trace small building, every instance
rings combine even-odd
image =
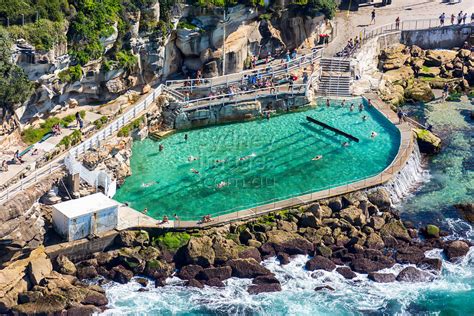
[[[118,209],[119,203],[109,198],[101,193],[97,193],[91,195],[61,203],[54,205],[52,214],[53,226],[57,233],[68,241],[76,240],[100,233],[112,230],[116,228],[118,223]]]

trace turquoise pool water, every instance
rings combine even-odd
[[[198,219],[207,214],[224,213],[263,204],[271,200],[280,200],[306,192],[316,191],[365,178],[381,172],[392,162],[398,150],[400,138],[399,130],[376,110],[367,106],[359,113],[358,106],[362,99],[356,99],[341,106],[339,102],[333,101],[330,107],[320,105],[305,111],[289,113],[266,119],[210,127],[177,133],[158,143],[148,139],[134,143],[131,165],[133,175],[127,179],[115,196],[117,200],[128,203],[137,210],[148,208],[149,215],[159,219],[164,215],[171,216],[176,213],[182,219]],[[307,121],[305,116],[310,116],[359,138],[359,143],[349,141],[349,147],[341,146],[348,139]],[[352,101],[356,106],[352,113],[348,107]],[[311,159],[319,154],[323,157],[316,161]],[[379,135],[371,139],[372,130]],[[159,144],[165,147],[159,152]],[[183,139],[186,133],[189,140]],[[368,117],[364,122],[363,115]]]

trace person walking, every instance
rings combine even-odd
[[[468,12],[464,13],[463,18],[462,16],[463,24],[467,23],[466,22],[467,17],[467,13]]]
[[[395,21],[395,25],[397,30],[399,30],[400,26],[400,19],[398,16]]]
[[[445,14],[444,12],[440,15],[439,19],[440,21],[440,27],[444,26],[445,18]]]
[[[375,10],[374,8],[371,13],[371,24],[375,24],[375,19],[376,15]]]
[[[458,25],[460,25],[462,21],[463,15],[463,11],[461,10],[458,14],[457,19]]]
[[[76,112],[75,115],[76,120],[77,124],[77,126],[79,126],[80,131],[83,127],[83,123],[82,119],[80,115],[80,112]]]

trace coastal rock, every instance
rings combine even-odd
[[[456,208],[461,214],[465,220],[471,223],[474,223],[474,203],[465,203],[463,204],[456,204],[455,206]]]
[[[322,256],[316,256],[314,257],[308,261],[307,261],[305,266],[307,270],[311,271],[318,270],[333,271],[336,267],[336,265],[330,260]]]
[[[385,268],[393,266],[393,263],[385,263],[377,261],[374,261],[367,258],[362,258],[358,257],[360,258],[355,258],[351,261],[350,265],[353,271],[360,273],[366,273],[375,272]]]
[[[290,255],[302,254],[306,254],[310,253],[314,251],[314,245],[307,240],[299,235],[295,233],[275,230],[267,232],[268,239],[268,243],[272,245],[276,253],[281,252],[286,253]]]
[[[248,246],[248,242],[255,239],[255,235],[251,233],[249,229],[247,227],[246,229],[239,233],[239,239],[242,244],[247,244]]]
[[[366,241],[366,245],[368,248],[377,249],[381,249],[385,247],[385,245],[382,239],[378,233],[372,232],[368,237]]]
[[[81,280],[86,279],[90,279],[94,278],[98,276],[98,273],[95,267],[93,266],[84,266],[86,267],[81,267],[77,269],[77,278]]]
[[[385,223],[385,221],[382,217],[376,216],[372,216],[373,217],[370,217],[369,222],[370,228],[371,226],[374,230],[378,230],[377,231],[381,229]]]
[[[395,275],[391,273],[369,273],[368,276],[369,279],[375,282],[380,283],[387,283],[394,282],[396,279]]]
[[[414,246],[407,246],[409,247],[399,248],[398,247],[397,252],[395,257],[398,263],[408,263],[417,264],[423,260],[424,258],[425,260],[424,250]]]
[[[270,275],[272,273],[268,269],[260,265],[258,262],[251,258],[247,259],[234,259],[230,260],[225,264],[232,268],[232,276],[240,278],[254,278],[258,276],[266,275]]]
[[[426,270],[441,271],[442,267],[442,260],[438,258],[424,258],[424,259],[420,261],[417,265],[417,267],[419,267],[422,269]]]
[[[147,232],[145,231],[121,231],[117,238],[116,242],[119,246],[124,247],[132,247],[139,246],[148,245],[149,241],[149,237]]]
[[[204,289],[204,285],[202,283],[195,279],[192,279],[187,282],[186,281],[186,286],[190,287],[194,287],[202,289],[203,287]]]
[[[88,292],[85,297],[81,302],[81,303],[85,305],[104,306],[108,304],[108,300],[106,296],[103,294],[98,292],[92,291],[88,291]]]
[[[242,259],[246,259],[251,258],[258,262],[261,262],[262,260],[261,255],[257,248],[253,247],[248,247],[240,252],[239,251],[238,257]]]
[[[213,239],[213,248],[215,255],[214,263],[218,264],[222,264],[231,259],[234,259],[238,257],[238,247],[236,243],[232,240],[224,238],[218,235]]]
[[[248,291],[251,294],[257,294],[265,292],[274,292],[281,291],[281,285],[278,279],[271,275],[267,275],[265,276],[259,276],[255,278],[252,282],[253,284],[249,286]]]
[[[221,281],[230,278],[232,275],[232,268],[229,266],[223,266],[221,267],[211,268],[207,268],[199,272],[197,276],[196,275],[196,279],[201,280],[206,280],[217,279]]]
[[[56,262],[58,266],[58,271],[62,274],[71,275],[75,275],[77,271],[77,270],[75,266],[67,257],[63,255],[59,255],[56,259]]]
[[[314,214],[310,212],[307,212],[303,214],[303,215],[300,219],[299,223],[298,224],[299,227],[307,227],[318,228],[320,225],[320,223]]]
[[[430,281],[434,278],[433,277],[432,275],[426,272],[420,270],[413,267],[406,267],[400,272],[396,278],[397,281],[404,282],[423,282]]]
[[[74,316],[93,315],[98,313],[102,311],[97,307],[92,305],[82,305],[78,306],[74,306],[68,309],[66,315],[69,316]]]
[[[290,262],[290,258],[288,254],[284,253],[278,253],[277,255],[277,259],[280,263],[281,265],[285,265],[289,263]]]
[[[343,207],[342,201],[340,197],[335,197],[328,200],[328,206],[333,212],[337,212],[341,210]]]
[[[151,259],[153,260],[150,260],[145,263],[145,267],[143,273],[147,276],[157,279],[160,278],[164,278],[169,277],[172,273],[174,269],[174,265],[167,262],[163,260]],[[138,271],[142,269],[136,269],[135,267],[134,271]],[[138,272],[138,273],[142,273],[143,272]]]
[[[114,267],[111,272],[111,277],[112,275],[113,280],[119,283],[124,284],[128,283],[132,278],[134,273],[128,270],[124,267],[120,265],[115,267]]]
[[[469,249],[469,244],[466,242],[461,240],[457,240],[446,244],[444,248],[444,252],[450,261],[454,261],[461,257],[465,256],[468,253]]]
[[[425,66],[432,67],[439,67],[449,62],[450,62],[456,58],[456,53],[455,51],[447,50],[428,50],[427,52],[426,50],[425,61]]]
[[[340,211],[339,213],[340,217],[346,220],[351,224],[357,226],[362,226],[366,224],[366,218],[361,209],[351,206]]]
[[[425,102],[429,102],[433,100],[434,99],[434,95],[431,88],[430,84],[427,82],[419,80],[417,80],[410,82],[410,83],[405,89],[405,93],[404,95],[405,99],[415,101]]]
[[[348,267],[338,267],[337,266],[336,271],[340,274],[346,279],[352,279],[356,277],[357,275]]]
[[[429,131],[424,129],[414,128],[413,130],[417,138],[417,141],[421,152],[427,154],[431,155],[440,152],[442,144],[441,143],[441,139]]]
[[[52,266],[51,262],[49,258],[48,259],[45,253],[35,258],[30,261],[28,267],[28,273],[29,279],[33,285],[39,285],[40,283],[45,277],[50,275],[52,271]]]
[[[217,287],[221,288],[225,287],[225,285],[221,280],[217,278],[214,278],[206,281],[204,281],[206,285],[213,287]]]
[[[404,241],[411,241],[411,238],[407,230],[401,221],[397,220],[394,220],[389,223],[385,224],[380,231],[381,236],[391,236],[397,239],[400,239]]]
[[[208,267],[214,264],[215,254],[211,238],[207,236],[201,237],[191,237],[185,249],[185,256],[188,264],[195,264],[200,265],[204,267]]]
[[[181,268],[177,274],[178,277],[184,280],[190,280],[195,278],[203,269],[202,266],[190,264],[192,265],[188,265]]]
[[[277,228],[278,230],[282,230],[288,232],[296,232],[298,228],[298,227],[296,223],[282,220],[278,220],[277,223]]]
[[[328,285],[323,285],[315,287],[314,291],[318,291],[325,290],[333,291],[336,290],[332,287]]]
[[[437,226],[429,224],[430,225],[427,225],[425,229],[426,235],[427,237],[432,238],[439,238],[440,230]]]
[[[378,207],[380,210],[385,211],[389,209],[391,205],[391,201],[390,194],[385,188],[377,188],[369,193],[367,197],[370,202]]]

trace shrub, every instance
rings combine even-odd
[[[57,146],[59,146],[63,145],[67,148],[69,148],[71,146],[73,146],[81,142],[82,138],[82,134],[80,130],[74,130],[70,135],[66,136],[59,142]]]
[[[272,14],[270,13],[266,13],[264,14],[260,14],[258,18],[260,20],[264,20],[268,21],[271,20]]]
[[[58,74],[58,76],[61,82],[65,83],[69,83],[81,80],[82,76],[83,75],[81,66],[79,64],[74,66],[70,66],[69,68],[62,71]]]
[[[121,51],[116,54],[116,59],[120,68],[127,69],[125,70],[131,71],[133,68],[138,62],[138,58],[129,51]]]
[[[124,126],[118,131],[117,136],[120,137],[125,137],[129,136],[131,131],[135,129],[140,127],[140,125],[143,120],[143,116],[139,118]]]
[[[38,50],[49,50],[56,45],[66,42],[66,37],[63,33],[67,30],[65,22],[54,22],[45,19],[41,19],[34,23],[26,24],[23,26],[12,26],[8,28],[11,38],[15,40],[22,38],[24,39],[34,46]]]
[[[448,97],[445,99],[448,101],[454,102],[458,102],[461,101],[461,93],[457,92],[454,92],[450,93]]]
[[[96,129],[98,129],[103,128],[101,127],[105,125],[103,124],[106,124],[108,120],[107,116],[103,116],[99,119],[98,119],[92,123],[95,125]]]

